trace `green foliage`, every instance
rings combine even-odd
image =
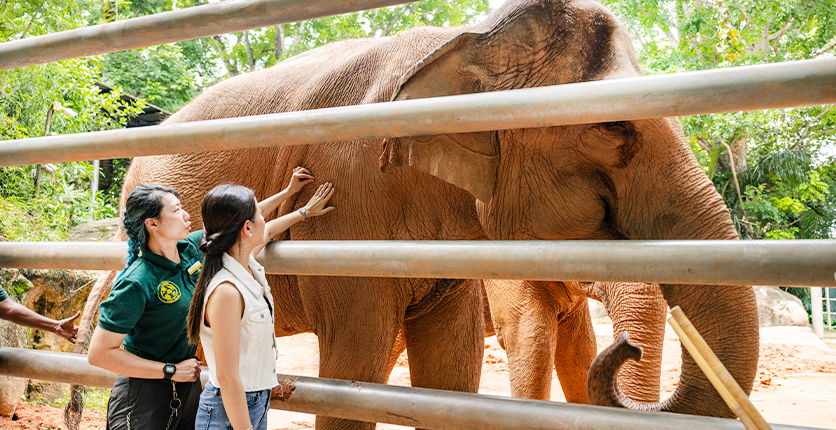
[[[773,110],[702,115],[681,118],[683,128],[700,163],[725,200],[741,238],[760,239],[831,238],[836,234],[834,195],[836,191],[832,154],[836,153],[836,109],[832,106],[812,106]],[[622,19],[634,39],[641,62],[648,73],[668,73],[832,56],[836,46],[836,0],[718,0],[710,3],[697,0],[604,0],[606,4]]]
[[[68,228],[81,223],[117,216],[118,194],[98,193],[94,202],[89,187],[93,172],[93,166],[85,161],[45,166],[42,172],[41,185],[36,195],[33,177],[35,166],[19,166],[0,169],[0,181],[2,185],[0,192],[0,234],[13,241],[55,241],[66,240]],[[56,170],[50,172],[50,167]]]
[[[48,112],[53,112],[48,127],[50,134],[62,134],[104,130],[124,127],[128,119],[142,111],[145,102],[128,103],[121,101],[119,88],[108,94],[102,94],[95,84],[100,79],[101,57],[90,57],[16,69],[0,72],[0,140],[42,137],[47,131]],[[24,166],[0,168],[0,235],[12,240],[64,240],[69,227],[78,223],[113,216],[118,199],[111,190],[98,194],[95,200],[91,199],[90,183],[94,169],[88,161],[45,166],[41,171],[39,187],[35,186],[36,166]],[[16,2],[3,8],[2,41],[76,27],[84,24],[82,2],[58,2]],[[73,110],[77,115],[72,117],[62,110],[51,110],[54,101]]]
[[[106,55],[102,70],[102,76],[107,83],[131,89],[129,93],[133,96],[145,100],[166,110],[172,112],[176,111],[194,97],[200,89],[195,76],[180,47],[175,45],[164,45],[114,53]]]

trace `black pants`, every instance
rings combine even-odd
[[[172,382],[163,380],[132,378],[119,376],[112,390],[108,404],[107,430],[165,430],[168,426],[168,430],[193,430],[195,426],[195,420],[201,389],[200,381],[189,383],[176,383],[176,387],[178,398],[182,402],[176,416],[172,418],[172,410],[170,404],[173,398]],[[127,425],[130,418],[130,426]],[[167,425],[171,419],[171,425]]]

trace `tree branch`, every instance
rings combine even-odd
[[[836,128],[832,128],[816,133],[812,134],[809,138],[809,140],[812,140],[818,137],[832,132],[836,132]]]
[[[37,18],[40,12],[40,10],[43,5],[42,3],[36,10],[32,11],[31,19],[28,21],[24,29],[19,37],[19,39],[21,39],[25,38],[33,23]]]
[[[706,152],[710,154],[712,150],[712,146],[706,139],[701,137],[697,137],[697,141],[701,148],[705,150]]]
[[[817,122],[828,112],[833,109],[836,105],[831,105],[826,108],[815,117],[811,120],[806,123],[804,128],[798,135],[799,139],[796,143],[792,145],[790,149],[793,150],[799,149],[804,146],[805,143],[813,138],[812,136],[808,136],[813,125]],[[822,134],[826,133],[827,131],[820,133],[816,134],[815,137]]]
[[[774,54],[778,54],[779,43],[780,43],[782,37],[791,26],[794,22],[794,18],[790,18],[790,20],[777,32],[770,35],[768,40],[776,40],[773,46],[773,50]]]
[[[813,55],[813,58],[815,58],[836,47],[836,37],[832,42],[827,45]]]
[[[236,76],[241,73],[237,69],[236,65],[230,61],[226,53],[225,45],[222,39],[218,34],[207,39],[210,41],[210,45],[217,51],[228,73],[228,77]]]
[[[737,192],[738,200],[740,206],[742,212],[743,208],[742,195],[740,189],[735,167],[734,166],[734,160],[730,146],[724,142],[721,142],[726,149],[730,160],[730,165],[734,182],[735,188]]]
[[[255,68],[255,62],[253,56],[253,50],[250,43],[249,36],[249,30],[242,31],[242,35],[241,39],[243,40],[243,44],[245,48],[247,59],[247,63],[249,71],[253,71]]]
[[[767,40],[770,41],[775,40],[773,39],[779,38],[790,28],[794,21],[794,18],[790,18],[790,20],[778,31],[768,36],[767,35]]]
[[[703,53],[699,47],[695,35],[695,37],[690,38],[688,39],[690,44],[695,51],[697,55],[698,61],[701,67],[704,69],[706,68],[706,65]]]

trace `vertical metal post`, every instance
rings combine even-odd
[[[823,327],[822,298],[822,287],[811,287],[810,296],[811,294],[812,323],[814,333],[820,338],[824,337]]]

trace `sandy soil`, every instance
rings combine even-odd
[[[809,329],[797,327],[776,327],[761,329],[761,356],[754,390],[750,397],[752,401],[770,423],[836,429],[836,387],[836,338],[826,343],[815,337]],[[318,357],[316,337],[311,333],[279,339],[280,356],[277,364],[279,373],[316,376]],[[499,346],[494,336],[486,340],[480,393],[508,396],[510,391],[505,352]],[[14,419],[0,418],[0,428],[9,430],[52,429],[64,428],[62,410],[45,406],[36,406],[20,403]],[[661,384],[664,398],[674,391],[678,378],[680,362],[679,340],[670,327],[666,333]],[[268,423],[268,429],[312,429],[314,422],[313,415],[271,410]],[[390,384],[409,386],[408,364],[404,353],[393,372]],[[595,324],[596,337],[600,350],[612,342],[612,325]],[[82,430],[105,429],[105,422],[95,412],[89,411],[84,416]],[[557,377],[553,373],[552,401],[565,401]],[[400,429],[404,427],[379,423],[377,429]]]

